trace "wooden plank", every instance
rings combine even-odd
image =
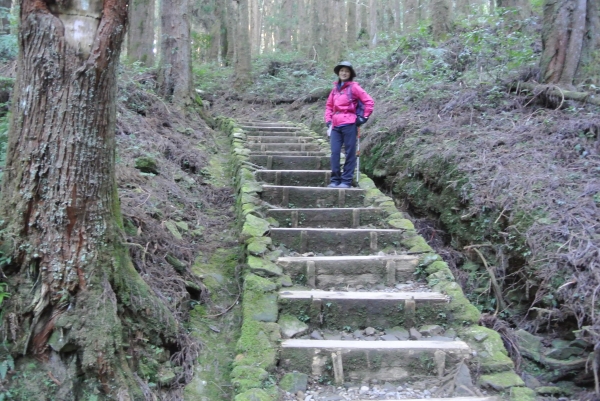
[[[448,298],[443,294],[436,292],[344,292],[316,290],[296,291],[283,290],[279,292],[279,297],[287,299],[306,299],[317,298],[325,300],[379,300],[402,301],[410,300],[421,301],[447,302]]]
[[[296,348],[330,350],[401,350],[409,351],[412,350],[430,350],[434,351],[439,350],[450,350],[468,351],[469,347],[465,342],[461,341],[353,341],[331,340],[315,340],[293,339],[288,339],[281,343],[281,348]]]

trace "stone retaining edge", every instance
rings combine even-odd
[[[291,279],[274,263],[279,255],[274,251],[270,251],[271,238],[267,236],[270,226],[276,226],[274,219],[265,219],[259,195],[262,190],[261,184],[255,180],[252,167],[249,161],[249,150],[245,148],[246,135],[234,119],[217,116],[216,121],[218,128],[229,136],[232,145],[234,186],[236,193],[236,214],[240,232],[240,241],[245,244],[246,263],[242,299],[243,321],[231,377],[236,395],[233,401],[274,401],[278,399],[279,390],[274,377],[281,335],[277,321],[278,316],[277,293],[282,286],[291,286]],[[451,296],[449,312],[453,314],[453,328],[461,339],[469,344],[474,351],[474,360],[482,374],[477,381],[479,385],[499,393],[503,398],[515,401],[535,401],[535,391],[526,387],[523,381],[514,370],[514,364],[510,358],[498,332],[478,325],[481,315],[478,309],[469,302],[447,265],[415,230],[413,224],[403,213],[398,211],[392,198],[383,194],[366,174],[361,174],[358,186],[366,191],[365,206],[376,206],[384,209],[388,216],[386,221],[391,227],[407,229],[412,234],[401,244],[419,257],[419,268],[433,289]],[[327,141],[304,125],[296,124],[315,138],[325,151],[329,151]]]

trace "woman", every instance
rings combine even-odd
[[[339,78],[329,96],[326,104],[325,121],[330,132],[331,156],[331,182],[327,187],[338,188],[351,188],[353,177],[356,166],[356,150],[358,127],[366,123],[373,110],[374,101],[354,80],[356,74],[350,62],[342,61],[334,68],[334,72]],[[340,165],[340,154],[343,143],[345,150],[345,161],[342,172]]]

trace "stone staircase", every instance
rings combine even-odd
[[[486,380],[473,385],[468,368],[457,384],[448,378],[467,366],[477,366],[481,372],[512,372],[512,361],[500,358],[506,367],[487,369],[481,365],[496,363],[482,361],[479,352],[495,352],[486,341],[487,336],[493,337],[497,349],[499,337],[475,325],[479,315],[464,297],[446,265],[415,231],[411,222],[396,209],[391,199],[382,194],[366,176],[362,175],[357,187],[348,189],[328,188],[330,171],[327,142],[305,128],[289,124],[246,121],[237,126],[232,135],[241,162],[239,187],[242,197],[242,218],[246,218],[242,234],[248,249],[250,274],[244,289],[244,323],[248,319],[260,322],[261,326],[240,339],[238,367],[252,365],[278,372],[280,392],[276,394],[250,387],[239,377],[256,376],[234,372],[234,385],[239,387],[239,400],[261,399],[257,395],[260,390],[274,399],[288,400],[302,399],[318,383],[346,388],[353,385],[417,382],[430,389],[430,397],[439,396],[445,400],[484,401],[500,400],[497,390],[509,392],[510,388],[489,387],[491,396],[481,389]],[[252,352],[248,344],[256,333],[263,333],[275,350],[273,355],[243,362]],[[312,401],[362,398],[321,398],[315,392]],[[523,385],[514,378],[516,388]]]

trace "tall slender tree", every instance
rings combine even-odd
[[[248,0],[235,0],[237,11],[237,19],[235,47],[236,48],[235,67],[235,79],[234,84],[236,88],[240,89],[247,85],[252,79],[250,43]]]
[[[161,0],[161,38],[160,67],[158,76],[159,92],[164,98],[176,104],[183,105],[190,103],[193,83],[191,64],[191,32],[190,15],[191,9],[189,0]]]
[[[448,0],[433,0],[431,13],[432,17],[432,36],[437,40],[441,40],[445,38],[450,32],[450,23],[451,19],[450,14],[450,5]]]
[[[369,0],[369,29],[370,47],[374,47],[377,45],[378,39],[377,35],[378,33],[377,19],[378,11],[378,0]]]
[[[35,395],[20,394],[26,399],[82,399],[87,398],[86,394],[96,394],[99,399],[145,399],[137,381],[126,358],[128,330],[121,321],[126,315],[142,336],[174,341],[176,334],[175,322],[167,307],[158,301],[133,267],[121,235],[122,224],[115,175],[116,72],[127,21],[127,0],[101,0],[58,2],[46,0],[22,0],[20,13],[18,65],[6,166],[3,179],[0,203],[2,252],[5,258],[2,268],[3,281],[7,282],[12,296],[3,302],[0,335],[7,344],[0,349],[0,359],[7,361],[7,351],[15,358],[17,367],[23,363],[34,365],[21,389]],[[43,379],[51,371],[57,386],[45,387]],[[22,378],[18,374],[11,382],[15,386]]]
[[[347,43],[349,48],[354,47],[356,43],[358,34],[357,29],[357,5],[355,1],[352,0],[348,2],[347,25]]]
[[[127,57],[130,62],[139,62],[143,65],[149,67],[154,65],[154,59],[155,7],[155,0],[130,0],[129,9],[129,30],[127,36]]]

